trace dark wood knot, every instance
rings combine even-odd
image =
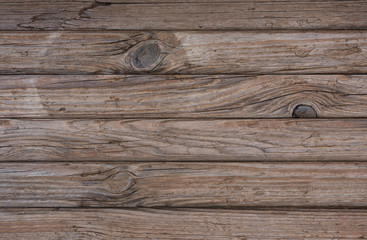
[[[131,59],[131,66],[137,69],[142,70],[148,69],[157,64],[158,59],[159,60],[161,52],[160,46],[156,43],[149,42],[144,44],[136,49],[134,53],[132,54]]]
[[[311,106],[307,105],[299,105],[294,108],[292,116],[294,118],[317,118],[317,113],[315,109]]]

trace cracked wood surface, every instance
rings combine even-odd
[[[296,32],[240,32],[236,31],[222,32],[171,32],[167,31],[153,32],[27,32],[0,32],[0,74],[137,74],[271,74],[354,74],[367,73],[367,31],[318,31]]]
[[[110,160],[123,161],[181,161],[185,160],[196,161],[269,161],[281,160],[292,161],[365,161],[367,157],[367,119],[305,120],[286,119],[252,120],[177,120],[172,119],[158,120],[29,120],[18,120],[2,119],[0,123],[0,149],[1,161],[13,161],[20,160],[24,161],[41,160],[66,161],[106,161]]]
[[[49,75],[45,76],[0,76],[0,117],[59,118],[188,118],[290,118],[298,105],[311,105],[315,111],[314,116],[325,118],[350,117],[367,117],[367,75],[276,75],[256,76],[222,75],[128,75],[122,76],[116,75],[82,76],[78,75],[66,76]]]
[[[14,0],[1,0],[0,17],[0,30],[128,30],[231,30],[268,29],[367,29],[367,2],[363,0],[343,1],[332,0],[326,1],[314,1],[310,0],[296,1],[237,1],[233,0],[199,1],[186,0],[182,1],[175,1],[141,0],[137,1],[125,0],[101,0],[97,1],[89,0],[65,0],[61,1],[55,0],[46,1]]]
[[[7,239],[37,239],[41,240],[72,239],[102,239],[106,240],[131,239],[260,239],[365,239],[367,235],[367,210],[290,210],[286,211],[278,210],[261,210],[257,211],[245,210],[173,209],[67,209],[34,209],[0,209],[0,235]]]
[[[367,163],[361,163],[203,163],[131,163],[127,164],[107,163],[92,164],[72,163],[11,163],[0,163],[0,207],[168,207],[317,207],[350,207],[354,208],[367,206]]]

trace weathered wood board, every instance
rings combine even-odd
[[[0,11],[0,30],[104,30],[108,29],[119,30],[224,30],[275,29],[367,29],[367,2],[363,0],[341,1],[336,0],[320,1],[305,0],[301,1],[292,1],[286,0],[282,1],[214,0],[216,1],[192,0],[177,1],[169,0],[162,1],[156,0],[66,0],[61,1],[55,0],[41,1],[19,0],[2,0]]]
[[[24,239],[54,240],[65,239],[94,239],[98,240],[139,239],[251,239],[365,239],[367,235],[367,210],[301,210],[295,211],[265,210],[261,211],[241,210],[175,209],[84,209],[41,209],[0,209],[0,237],[13,240]]]
[[[359,163],[231,163],[157,163],[131,163],[127,164],[107,163],[22,163],[0,163],[0,207],[168,207],[306,207],[348,208],[367,207],[367,163]]]
[[[235,31],[213,32],[173,32],[167,31],[151,32],[20,32],[0,32],[0,74],[140,74],[289,74],[358,74],[367,73],[367,31],[326,31],[290,32],[241,32]]]
[[[25,76],[5,75],[0,77],[0,111],[1,117],[14,118],[86,118],[90,119],[103,118],[270,118],[291,118],[299,105],[309,105],[317,112],[316,118],[367,117],[367,75],[273,75],[257,76],[223,75],[114,75],[83,76],[79,75],[61,76],[57,75],[37,76]]]
[[[367,239],[367,0],[331,0],[325,1],[303,0],[242,0],[48,0],[0,0],[0,239],[13,240],[35,239],[39,240],[82,239],[90,240],[145,239]]]
[[[181,161],[185,160],[196,161],[275,161],[279,160],[294,161],[367,161],[367,119],[333,120],[329,119],[321,120],[270,119],[265,121],[257,120],[176,120],[172,119],[154,120],[76,120],[18,120],[2,119],[0,123],[0,149],[1,161],[29,161],[33,160],[74,161],[106,161],[110,160],[121,161]]]

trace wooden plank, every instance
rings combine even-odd
[[[2,163],[0,167],[0,207],[176,207],[315,207],[367,207],[367,163],[273,163],[269,164],[263,163],[162,163],[120,164],[111,163],[103,164],[59,163],[27,164],[23,163],[9,164]]]
[[[361,0],[337,1],[339,0],[319,1],[306,0],[298,1],[284,0],[280,1],[218,0],[213,1],[201,0],[183,0],[179,1],[167,0],[163,1],[155,0],[102,0],[98,1],[88,0],[65,0],[61,1],[55,0],[44,1],[16,0],[2,0],[0,12],[0,30],[103,30],[107,29],[120,30],[146,30],[225,30],[274,29],[367,29],[367,1]]]
[[[0,74],[112,74],[135,73],[168,74],[296,74],[314,74],[319,73],[338,74],[367,73],[367,31],[353,31],[291,32],[173,32],[166,31],[162,32],[0,32]]]
[[[326,118],[341,117],[367,117],[367,75],[279,75],[251,76],[229,75],[197,75],[193,76],[181,75],[167,75],[83,76],[79,75],[67,76],[26,76],[2,75],[0,79],[0,117],[62,118],[176,118],[180,117],[209,118],[290,118],[299,105],[305,105],[312,106],[318,117]]]
[[[264,211],[239,210],[177,209],[173,210],[155,209],[23,209],[0,209],[0,237],[4,239],[41,239],[53,240],[60,239],[107,239],[111,240],[126,239],[265,239],[365,239],[367,235],[367,210],[332,210]]]
[[[367,161],[367,119],[337,120],[256,120],[176,120],[172,119],[158,120],[24,120],[14,120],[2,119],[0,123],[0,161],[25,160],[87,161],[91,160],[102,161],[114,160],[119,161],[148,161],[152,160],[177,161],[189,160],[196,161],[272,161],[276,160],[299,161],[335,160],[340,161]]]

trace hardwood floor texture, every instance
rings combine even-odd
[[[284,0],[179,0],[61,0],[0,0],[0,240],[149,239],[367,239],[367,0],[298,0],[294,1]]]

